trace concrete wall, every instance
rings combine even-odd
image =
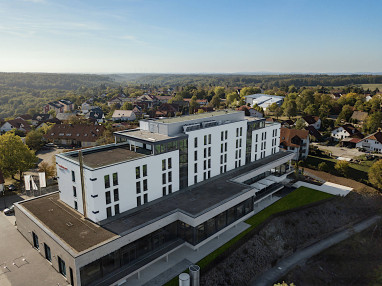
[[[353,188],[329,182],[325,182],[324,184],[320,186],[312,184],[306,182],[298,181],[293,186],[297,188],[302,186],[318,190],[327,193],[334,195],[342,196],[346,196],[349,192],[353,190]]]

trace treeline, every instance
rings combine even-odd
[[[82,74],[67,74],[33,73],[0,73],[0,88],[20,88],[43,89],[51,89],[74,90],[82,86],[88,87],[112,82],[111,77],[107,76],[98,75]]]
[[[167,86],[171,87],[193,85],[205,87],[208,86],[241,87],[254,85],[259,86],[264,89],[270,89],[274,87],[283,87],[293,85],[297,87],[308,86],[339,86],[363,84],[367,84],[382,83],[382,75],[324,75],[326,74],[312,75],[289,74],[281,75],[244,75],[222,74],[121,74],[111,76],[117,81],[129,84],[140,84],[152,86]]]

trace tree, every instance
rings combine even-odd
[[[55,118],[56,116],[56,111],[52,109],[48,111],[48,115],[49,114],[53,117]]]
[[[199,106],[196,100],[197,100],[197,98],[194,94],[194,96],[192,96],[189,106],[189,110],[190,114],[191,114],[195,113],[198,109]]]
[[[226,97],[227,100],[226,101],[228,105],[232,104],[236,102],[236,104],[238,99],[239,101],[239,97],[237,93],[236,92],[232,92],[226,95]]]
[[[218,86],[214,88],[215,95],[216,95],[220,98],[225,98],[225,91],[224,87]]]
[[[38,130],[33,130],[35,131],[30,131],[27,135],[25,141],[26,145],[31,149],[35,150],[36,151],[40,149],[44,144],[43,138],[43,134],[42,132]]]
[[[243,97],[247,95],[249,95],[256,94],[261,92],[261,89],[259,87],[253,86],[251,87],[246,87],[242,88],[240,92],[240,96]]]
[[[35,155],[22,141],[20,137],[10,132],[8,132],[0,136],[0,167],[5,177],[13,177],[18,171],[21,179],[23,172],[33,167],[37,163],[38,159]]]
[[[133,107],[132,103],[128,102],[125,102],[122,107],[123,110],[132,110],[133,108]]]
[[[326,162],[322,162],[318,164],[318,168],[320,171],[327,172],[329,171],[329,167],[327,163]]]
[[[380,112],[376,112],[370,115],[369,115],[366,121],[363,126],[363,131],[367,133],[373,133],[377,131],[378,129],[382,127],[382,113]]]
[[[353,108],[349,105],[344,105],[342,108],[342,110],[337,119],[336,122],[337,125],[341,124],[342,120],[343,121],[347,122],[350,118],[353,113]]]
[[[284,109],[284,114],[289,118],[293,117],[297,115],[297,112],[296,101],[292,99],[290,99],[283,103]],[[284,105],[285,103],[285,107]]]
[[[54,177],[56,174],[56,169],[54,165],[50,165],[46,162],[41,162],[39,166],[38,172],[45,172],[45,174],[47,178]]]
[[[274,113],[279,106],[277,103],[272,103],[267,109],[268,111]]]
[[[282,116],[283,112],[284,112],[282,107],[280,106],[278,106],[275,111],[274,114],[275,115],[277,119],[281,116]]]
[[[335,169],[342,175],[345,177],[347,177],[349,175],[350,169],[350,163],[346,161],[342,160],[338,160],[335,165]]]
[[[370,168],[368,173],[368,177],[371,184],[373,184],[376,188],[381,189],[382,189],[382,160],[379,160],[373,164]]]
[[[295,125],[296,129],[300,129],[300,130],[304,129],[305,125],[305,120],[304,120],[301,118],[300,118],[296,120]]]
[[[218,108],[219,108],[220,104],[220,98],[217,94],[212,97],[214,98],[212,98],[210,103],[213,107]]]

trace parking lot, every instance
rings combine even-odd
[[[319,144],[315,143],[310,143],[315,146],[316,146],[321,150],[332,153],[332,156],[349,158],[352,159],[355,157],[356,157],[367,154],[367,153],[359,151],[359,150],[355,148],[351,148],[332,146],[323,146]]]
[[[14,225],[15,221],[15,217],[13,215],[7,216],[0,212],[0,280],[0,286],[23,286],[28,285],[35,286],[69,285],[65,278],[54,269],[48,261],[41,256],[37,250],[33,248],[31,244],[19,233]]]

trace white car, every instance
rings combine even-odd
[[[13,205],[10,207],[3,210],[4,214],[9,215],[14,213],[14,205]]]

